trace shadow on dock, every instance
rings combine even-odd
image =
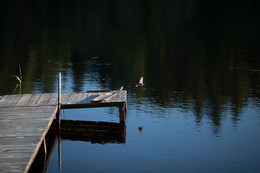
[[[40,149],[29,171],[30,172],[46,172],[48,164],[51,159],[52,155],[57,143],[59,143],[60,147],[60,141],[62,140],[81,141],[95,143],[103,144],[110,143],[116,143],[118,144],[126,142],[126,127],[125,123],[117,123],[103,122],[83,121],[61,120],[61,129],[62,130],[58,131],[57,125],[57,120],[54,120],[52,125],[42,144]],[[59,148],[59,158],[61,155],[59,146]]]

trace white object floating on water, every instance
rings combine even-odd
[[[143,77],[141,77],[138,84],[136,84],[136,87],[143,86],[144,86],[143,79]]]

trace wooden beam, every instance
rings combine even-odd
[[[110,92],[112,90],[110,89],[105,89],[101,90],[90,90],[86,91],[87,93],[94,92]]]
[[[126,123],[126,103],[123,104],[123,105],[119,107],[119,111],[120,123]]]
[[[94,103],[93,101],[93,104],[85,103],[87,104],[63,104],[61,105],[61,109],[70,109],[85,108],[103,107],[119,107],[124,105],[126,103],[124,102],[102,102]]]

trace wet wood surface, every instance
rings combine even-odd
[[[0,96],[0,168],[0,172],[27,172],[29,169],[37,153],[41,146],[58,110],[58,93],[45,93],[43,94],[24,94]],[[65,93],[61,94],[61,107],[66,108],[100,107],[113,106],[123,107],[126,105],[127,93],[125,90],[116,92],[117,94],[107,100],[98,102],[92,102],[92,100],[105,93],[103,92],[71,93]],[[110,95],[109,91],[106,95]]]

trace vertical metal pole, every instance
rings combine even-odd
[[[59,77],[58,86],[58,101],[59,111],[61,107],[61,73],[59,73]]]
[[[61,173],[61,133],[60,135],[61,131],[61,115],[60,117],[61,113],[61,73],[59,73],[58,91],[58,147],[59,163],[59,170]]]
[[[58,121],[59,129],[60,131],[60,126],[61,120],[60,116],[61,108],[61,73],[59,73],[58,86],[58,117],[57,115]]]

